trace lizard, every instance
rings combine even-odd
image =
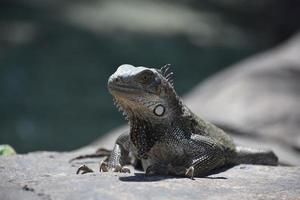
[[[147,175],[167,175],[188,177],[192,178],[205,176],[214,170],[225,166],[243,164],[253,164],[274,165],[278,165],[278,159],[273,151],[265,149],[253,149],[236,145],[231,137],[220,128],[213,124],[197,116],[185,105],[177,94],[173,85],[172,74],[169,70],[169,64],[161,68],[149,68],[141,66],[137,67],[127,64],[123,64],[109,77],[107,85],[109,91],[113,97],[116,105],[122,111],[129,123],[130,130],[120,135],[116,141],[113,149],[107,161],[103,161],[100,165],[100,171],[105,172],[109,171],[118,172],[131,172],[125,165],[132,163],[132,158],[141,162],[142,168]],[[82,170],[88,169],[87,166],[83,166]]]

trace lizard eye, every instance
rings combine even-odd
[[[145,75],[142,77],[143,81],[147,81],[149,78],[149,76]]]
[[[143,83],[144,84],[150,83],[154,78],[154,76],[153,72],[149,71],[145,71],[139,75],[138,78],[139,82]]]

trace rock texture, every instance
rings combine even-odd
[[[222,127],[229,132],[237,135],[250,137],[259,142],[263,141],[267,143],[271,146],[283,147],[292,154],[298,154],[294,159],[289,160],[285,158],[289,156],[284,153],[280,155],[281,161],[290,164],[300,165],[300,158],[299,154],[300,146],[300,47],[300,33],[283,45],[265,53],[255,56],[220,73],[209,79],[197,87],[186,96],[185,102],[194,112],[208,120]]]
[[[107,173],[102,173],[96,172],[91,174],[79,175],[75,174],[77,168],[82,162],[76,162],[70,165],[67,161],[77,153],[36,152],[24,155],[19,155],[7,157],[0,157],[0,198],[4,200],[51,199],[108,199],[106,200],[120,199],[228,199],[299,199],[300,195],[300,167],[273,167],[246,165],[240,165],[205,178],[197,178],[193,180],[185,178],[164,177],[158,176],[147,177],[139,172],[129,174]],[[84,160],[90,166],[97,170],[98,166],[97,159],[93,160]]]

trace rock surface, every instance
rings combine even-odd
[[[275,167],[244,165],[240,165],[214,175],[204,178],[196,178],[192,180],[185,178],[164,177],[158,176],[147,177],[139,172],[127,174],[109,173],[101,173],[97,172],[83,175],[75,175],[77,167],[82,163],[78,161],[71,164],[67,162],[78,153],[37,152],[24,155],[19,155],[7,157],[0,157],[0,198],[4,200],[51,199],[156,199],[154,200],[163,199],[300,199],[300,167]],[[98,167],[97,159],[84,160],[90,166],[96,170]]]
[[[283,147],[292,154],[298,154],[292,159],[286,159],[289,155],[278,151],[281,160],[287,164],[300,165],[300,158],[299,154],[300,146],[300,55],[300,33],[288,42],[274,49],[262,54],[253,57],[243,62],[231,67],[202,83],[186,96],[185,102],[194,112],[208,120],[222,127],[229,132],[241,136],[245,136],[253,139],[259,142],[263,141],[271,146]]]
[[[272,50],[249,59],[230,68],[209,79],[197,87],[187,96],[186,101],[195,112],[200,113],[204,117],[214,122],[240,131],[244,133],[255,134],[280,140],[296,148],[300,149],[300,131],[299,133],[300,112],[300,34],[288,42],[281,46]],[[201,106],[198,105],[201,101]]]

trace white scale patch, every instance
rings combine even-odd
[[[158,116],[162,116],[164,114],[165,110],[164,106],[160,105],[157,105],[154,109],[154,114],[156,114]]]

